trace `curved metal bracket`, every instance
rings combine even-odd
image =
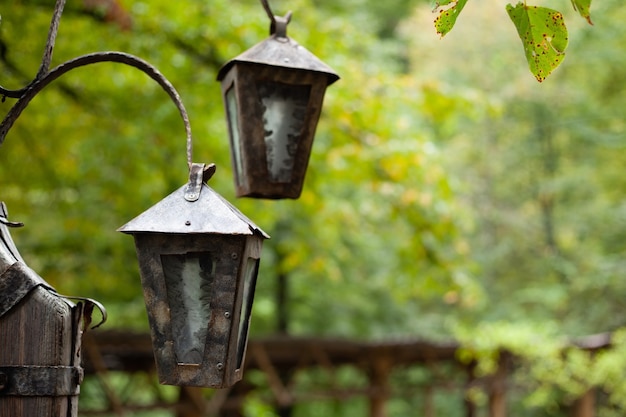
[[[100,52],[81,56],[60,65],[33,81],[26,89],[15,104],[9,111],[0,125],[0,146],[4,141],[6,136],[16,120],[34,97],[50,83],[71,70],[79,67],[102,62],[114,62],[128,65],[138,69],[157,82],[168,94],[178,109],[183,120],[187,138],[187,161],[190,169],[192,158],[192,137],[190,124],[187,112],[178,93],[171,83],[153,66],[147,62],[133,55],[121,52],[111,51],[107,52]]]
[[[69,300],[76,301],[83,304],[79,307],[83,309],[83,331],[87,331],[87,328],[94,329],[100,326],[106,322],[108,318],[108,315],[106,309],[103,304],[93,299],[84,297],[71,296],[56,294],[60,297]],[[94,307],[98,309],[100,313],[101,317],[100,321],[96,324],[92,326],[92,315]]]

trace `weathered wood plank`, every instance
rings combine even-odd
[[[0,319],[0,366],[74,366],[74,343],[73,339],[74,325],[72,308],[67,302],[42,287],[36,287],[25,298]],[[18,396],[2,396],[0,391],[0,416],[29,417],[38,416],[42,417],[73,416],[77,414],[77,396],[60,397]]]

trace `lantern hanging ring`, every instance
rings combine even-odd
[[[0,94],[3,102],[7,98],[13,98],[18,99],[6,115],[0,124],[0,145],[2,145],[9,131],[22,112],[36,95],[50,83],[71,70],[79,67],[102,62],[111,62],[124,64],[135,68],[143,72],[159,84],[172,100],[176,106],[182,118],[186,134],[186,151],[188,167],[191,171],[192,163],[192,134],[188,114],[176,89],[158,69],[142,59],[130,54],[112,51],[106,52],[99,52],[80,56],[49,70],[60,21],[66,0],[57,0],[55,6],[41,64],[35,78],[27,85],[20,89],[11,90],[0,86]]]
[[[292,13],[290,10],[284,17],[277,16],[273,13],[269,5],[268,0],[260,0],[271,22],[270,31],[270,35],[275,35],[281,38],[286,38],[286,28],[288,24],[291,21]]]

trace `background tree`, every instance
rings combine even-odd
[[[518,377],[532,393],[526,404],[547,409],[554,395],[575,396],[592,383],[605,387],[616,407],[624,407],[611,368],[619,365],[623,344],[618,336],[615,349],[600,357],[582,359],[578,350],[560,356],[567,337],[607,331],[623,332],[624,210],[623,194],[624,126],[622,119],[623,58],[619,51],[626,35],[619,22],[626,9],[617,0],[594,4],[594,29],[578,18],[568,44],[573,57],[539,86],[520,63],[518,40],[501,5],[497,1],[469,2],[455,28],[442,42],[433,30],[431,8],[419,1],[398,1],[391,5],[365,0],[346,2],[300,0],[271,4],[278,15],[294,10],[289,35],[327,62],[343,77],[329,89],[302,197],[295,201],[238,200],[235,204],[273,237],[266,245],[254,309],[253,334],[269,334],[279,327],[293,333],[376,339],[398,337],[458,338],[465,344],[464,357],[480,359],[484,372],[490,371],[497,349],[505,346],[526,359],[529,367]],[[111,63],[76,70],[36,97],[0,148],[0,198],[8,204],[10,216],[27,224],[13,235],[27,262],[61,292],[92,297],[106,303],[114,326],[147,329],[132,240],[115,232],[116,228],[183,184],[187,176],[183,129],[177,111],[160,88],[138,71]],[[195,136],[195,161],[216,162],[219,170],[210,185],[234,201],[224,116],[216,76],[219,65],[268,36],[268,21],[255,1],[173,1],[129,1],[69,2],[55,50],[55,63],[96,50],[119,49],[142,57],[159,67],[178,89],[190,113]],[[3,87],[21,88],[37,70],[53,3],[32,0],[0,5],[0,61]],[[288,284],[287,323],[277,326],[279,310],[275,302],[277,276]],[[575,383],[595,363],[594,374]]]

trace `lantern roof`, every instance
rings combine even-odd
[[[199,198],[191,202],[185,199],[185,190],[188,186],[183,186],[117,230],[128,234],[143,233],[192,234],[255,235],[259,235],[264,238],[270,238],[267,234],[225,199],[203,182]]]
[[[274,34],[226,63],[218,73],[217,79],[221,81],[235,63],[249,63],[281,67],[318,72],[326,75],[328,79],[328,85],[332,84],[340,78],[329,66],[320,60],[312,53],[292,39],[286,36],[281,36]]]

